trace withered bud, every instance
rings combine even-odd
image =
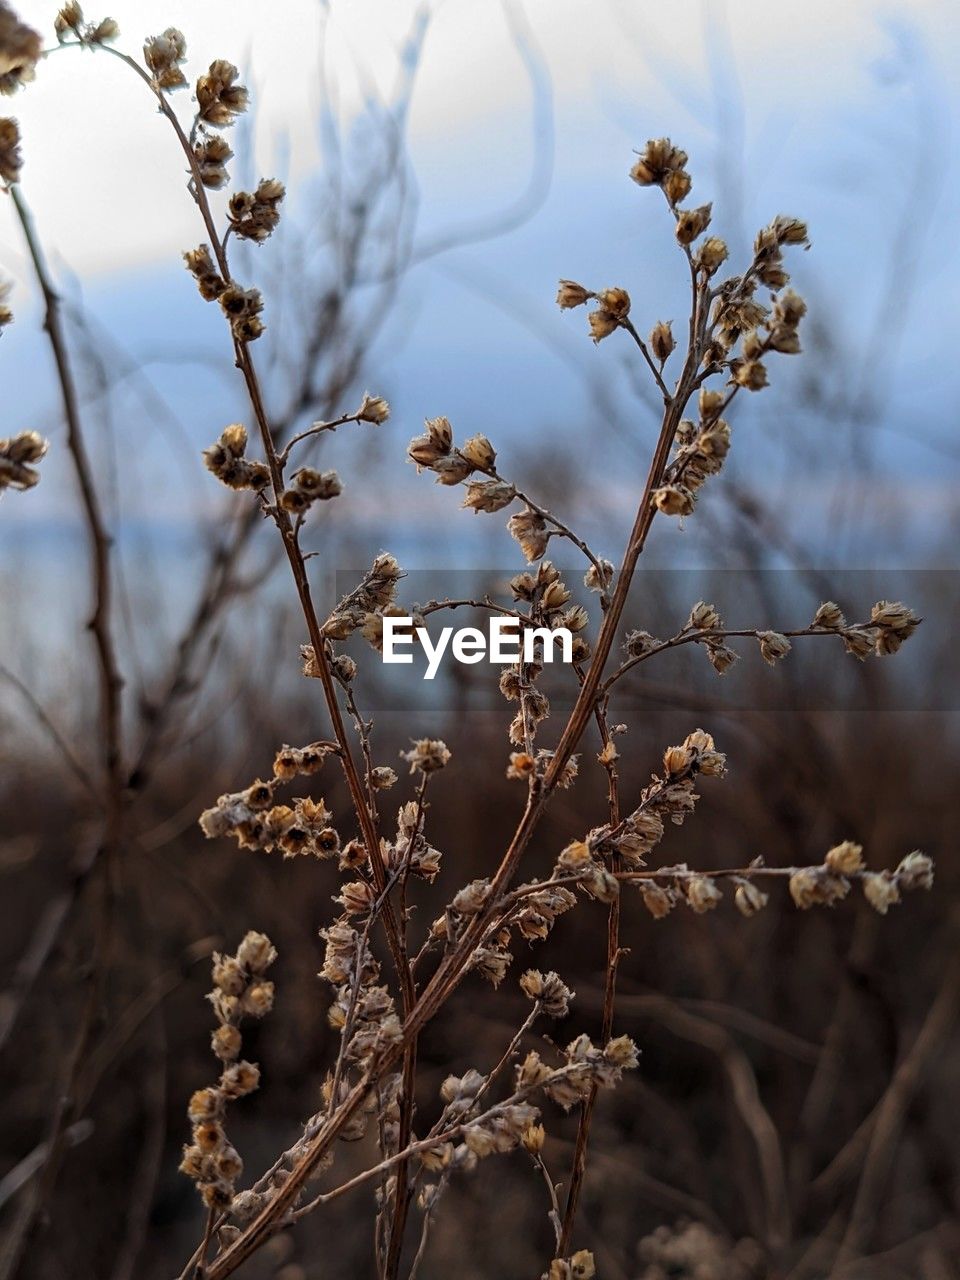
[[[681,245],[689,245],[703,233],[709,225],[711,217],[712,205],[708,203],[691,210],[683,210],[678,213],[676,224],[676,238]]]
[[[496,452],[488,438],[481,434],[477,434],[467,440],[464,445],[460,447],[459,451],[477,470],[488,471],[494,466],[496,459]]]
[[[562,309],[570,309],[582,305],[595,295],[583,286],[573,281],[561,279],[556,300],[558,306]]]
[[[389,403],[383,398],[365,392],[357,416],[360,420],[369,422],[375,425],[380,425],[389,419],[390,410]]]
[[[478,481],[468,485],[462,506],[478,512],[494,513],[501,510],[512,503],[517,495],[513,486],[501,481]]]
[[[671,322],[664,322],[660,321],[652,329],[649,336],[650,347],[654,356],[662,366],[676,347],[676,341],[672,333]]]
[[[725,242],[719,237],[711,236],[704,240],[699,249],[696,256],[697,265],[710,276],[714,274],[728,257],[728,248]]]
[[[614,287],[601,290],[597,296],[597,300],[602,310],[608,313],[617,320],[625,319],[630,312],[631,302],[628,292],[624,288]]]
[[[825,864],[831,872],[840,875],[846,875],[854,873],[862,869],[865,865],[862,855],[862,845],[846,840],[831,848],[827,853],[824,860]]]

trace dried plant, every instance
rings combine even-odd
[[[837,603],[823,603],[808,626],[728,628],[712,604],[699,600],[672,636],[662,640],[622,622],[636,568],[656,516],[692,518],[702,486],[721,471],[733,440],[728,414],[739,393],[764,390],[780,356],[798,355],[805,303],[789,286],[785,253],[808,244],[807,227],[797,218],[777,216],[757,234],[750,259],[737,274],[722,275],[729,249],[711,230],[711,205],[687,205],[692,186],[685,153],[666,139],[648,141],[629,174],[639,186],[659,189],[690,286],[689,316],[682,339],[663,321],[641,336],[627,289],[561,281],[557,301],[564,310],[590,305],[587,330],[595,343],[628,337],[663,400],[658,437],[619,566],[508,477],[489,438],[478,433],[459,443],[448,419],[432,417],[406,451],[417,468],[462,491],[464,507],[480,515],[501,513],[528,566],[510,581],[510,601],[448,599],[401,606],[402,569],[386,551],[350,593],[328,610],[318,610],[305,543],[321,503],[336,502],[344,488],[337,472],[294,462],[314,437],[346,426],[380,427],[390,419],[386,401],[368,393],[356,409],[316,423],[281,443],[265,406],[254,348],[270,321],[260,289],[233,273],[232,240],[267,241],[282,219],[284,185],[272,178],[230,195],[220,218],[209,195],[229,187],[232,151],[223,134],[249,106],[235,65],[217,58],[195,84],[191,111],[180,112],[172,95],[185,87],[185,36],[173,28],[145,41],[142,62],[112,46],[119,33],[112,19],[89,22],[74,2],[57,17],[59,45],[118,58],[144,83],[182,150],[204,240],[183,254],[202,299],[221,310],[249,399],[252,425],[218,426],[203,459],[210,473],[273,523],[304,615],[303,674],[321,685],[332,736],[300,747],[279,744],[271,776],[217,798],[199,819],[207,838],[234,838],[245,855],[334,862],[339,872],[338,914],[321,931],[329,1023],[340,1037],[317,1107],[297,1141],[247,1187],[238,1190],[244,1164],[225,1134],[226,1104],[258,1087],[259,1068],[241,1058],[243,1017],[261,1018],[273,1005],[273,984],[264,976],[277,954],[264,934],[248,933],[233,956],[213,956],[213,1050],[222,1068],[217,1082],[194,1093],[187,1110],[192,1134],[180,1168],[195,1182],[207,1212],[201,1240],[181,1275],[223,1280],[277,1235],[361,1185],[375,1185],[375,1265],[384,1280],[418,1273],[451,1181],[468,1177],[484,1159],[516,1152],[528,1159],[554,1233],[553,1257],[543,1260],[547,1280],[587,1280],[597,1272],[592,1254],[577,1245],[577,1215],[599,1094],[638,1066],[638,1046],[616,1030],[621,893],[636,890],[653,921],[685,908],[699,915],[720,907],[727,889],[740,916],[754,916],[780,881],[799,909],[836,905],[857,885],[877,913],[933,882],[932,861],[913,850],[893,869],[871,868],[852,838],[805,866],[769,866],[761,857],[718,871],[665,862],[659,852],[669,830],[695,813],[699,781],[724,778],[727,758],[699,727],[666,751],[646,785],[621,777],[618,743],[629,728],[615,716],[615,698],[633,669],[678,646],[699,645],[719,676],[737,660],[736,640],[751,640],[770,666],[788,660],[793,641],[832,639],[856,659],[894,654],[921,622],[906,605],[879,600],[863,620],[849,623]],[[442,913],[418,936],[412,911],[418,884],[438,882],[445,867],[430,827],[431,799],[452,757],[443,740],[416,736],[403,756],[407,779],[377,758],[371,725],[362,712],[358,663],[343,647],[357,632],[374,652],[383,646],[384,618],[426,619],[466,603],[515,620],[521,632],[573,632],[574,704],[559,734],[542,744],[550,709],[540,656],[505,668],[498,681],[505,701],[516,704],[502,766],[523,794],[516,828],[506,850],[491,851],[492,874],[460,885],[453,870]],[[565,1018],[574,995],[561,974],[528,968],[517,979],[527,1005],[500,1057],[446,1078],[431,1108],[418,1081],[418,1038],[471,973],[497,988],[511,974],[517,946],[546,940],[565,913],[594,901],[606,906],[606,977],[599,1027],[561,1047],[541,1025]],[[84,451],[53,297],[20,193],[16,127],[0,122],[4,179],[14,196],[44,292],[70,429],[69,444],[101,555],[96,564],[109,839],[115,848],[124,808],[116,664],[109,637],[106,541]],[[546,879],[529,875],[527,854],[554,791],[575,788],[588,754],[606,779],[607,811],[554,852]],[[727,1249],[700,1225],[650,1236],[640,1249],[651,1278]],[[43,443],[30,432],[0,444],[0,487],[33,485]],[[584,585],[597,601],[592,611],[579,603],[546,553],[566,543],[583,559]],[[550,1124],[556,1108],[580,1117],[572,1163],[562,1172],[550,1153]],[[27,79],[40,48],[16,25],[3,83]],[[376,1152],[361,1173],[336,1179],[337,1146],[367,1137]],[[335,817],[314,786],[339,767],[353,811]],[[383,808],[387,791],[400,792],[395,828]],[[746,1274],[751,1261],[731,1254],[725,1274]],[[600,749],[585,745],[592,724]]]

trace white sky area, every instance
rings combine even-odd
[[[625,110],[642,117],[636,145],[656,127],[681,136],[690,150],[691,113],[703,124],[715,110],[716,94],[740,83],[745,114],[755,127],[822,130],[834,108],[870,97],[898,29],[908,24],[947,81],[956,65],[957,6],[949,0],[913,0],[884,6],[862,0],[814,0],[772,4],[767,0],[678,0],[655,4],[639,0],[523,0],[523,11],[552,74],[558,114],[557,174],[590,164],[591,137],[602,154],[604,131],[621,133]],[[49,58],[28,90],[2,106],[18,115],[25,140],[24,188],[48,243],[79,273],[100,272],[165,258],[194,239],[195,213],[174,176],[182,166],[166,126],[144,124],[152,110],[144,87],[114,58],[65,51]],[[187,35],[191,80],[217,55],[243,66],[257,99],[257,152],[266,171],[279,138],[289,150],[288,175],[294,180],[317,165],[316,108],[322,92],[321,66],[346,115],[354,108],[362,85],[388,97],[397,75],[397,55],[418,7],[406,0],[202,0],[106,0],[106,11],[121,24],[120,47],[139,55],[143,36],[176,25]],[[437,0],[413,102],[411,136],[414,164],[421,169],[428,212],[433,178],[439,199],[461,180],[472,193],[477,175],[466,139],[495,137],[501,172],[489,185],[495,189],[514,168],[521,184],[531,145],[525,113],[531,92],[498,0]],[[21,277],[22,260],[10,210],[0,201],[0,240],[6,272]],[[19,0],[18,11],[46,35],[58,6],[45,0]],[[705,59],[704,39],[729,54]],[[175,95],[187,115],[190,91]],[[88,18],[104,16],[94,4],[85,5]]]

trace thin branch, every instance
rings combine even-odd
[[[623,662],[602,685],[602,695],[606,696],[613,685],[639,664],[659,654],[687,644],[708,644],[712,642],[721,642],[728,638],[750,638],[759,639],[766,631],[773,631],[790,639],[802,637],[822,637],[843,638],[842,630],[811,626],[779,631],[775,628],[750,628],[734,629],[721,627],[703,630],[686,628],[669,639],[657,642],[644,652],[629,658]]]
[[[317,422],[307,429],[293,436],[278,454],[278,461],[283,468],[286,464],[293,448],[302,441],[327,431],[333,432],[339,427],[348,423],[362,421],[361,416],[357,413],[343,415],[335,420]]]
[[[586,1174],[587,1154],[593,1116],[599,1090],[595,1083],[582,1105],[566,1205],[556,1244],[555,1258],[563,1258],[570,1253],[581,1193]],[[612,1036],[615,1010],[617,974],[621,954],[620,941],[620,896],[618,892],[608,909],[606,958],[601,1033],[601,1044],[606,1044]],[[604,763],[608,784],[608,816],[611,829],[616,829],[620,824],[619,782],[615,749],[603,705],[598,703],[595,716],[604,752],[609,756]],[[611,870],[615,873],[621,869],[621,859],[615,854],[611,861]]]

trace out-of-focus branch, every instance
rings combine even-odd
[[[95,860],[104,864],[104,880],[87,991],[78,1030],[66,1064],[65,1077],[47,1141],[44,1165],[28,1197],[24,1200],[0,1256],[0,1278],[10,1280],[17,1270],[35,1224],[55,1184],[65,1149],[64,1134],[79,1118],[77,1091],[80,1073],[94,1035],[111,944],[114,863],[120,852],[126,778],[122,747],[122,681],[112,630],[111,544],[96,486],[95,473],[82,429],[76,389],[68,355],[59,297],[50,275],[28,206],[16,183],[9,190],[45,307],[44,327],[52,349],[67,430],[67,444],[78,486],[89,544],[94,605],[89,627],[95,642],[99,683],[99,743],[103,775],[103,835]]]
[[[885,1188],[908,1109],[930,1060],[953,1029],[960,1009],[960,962],[955,958],[946,971],[938,994],[913,1045],[897,1069],[877,1109],[859,1183],[845,1233],[830,1273],[831,1277],[839,1276],[846,1264],[859,1256],[865,1248],[880,1211]]]

